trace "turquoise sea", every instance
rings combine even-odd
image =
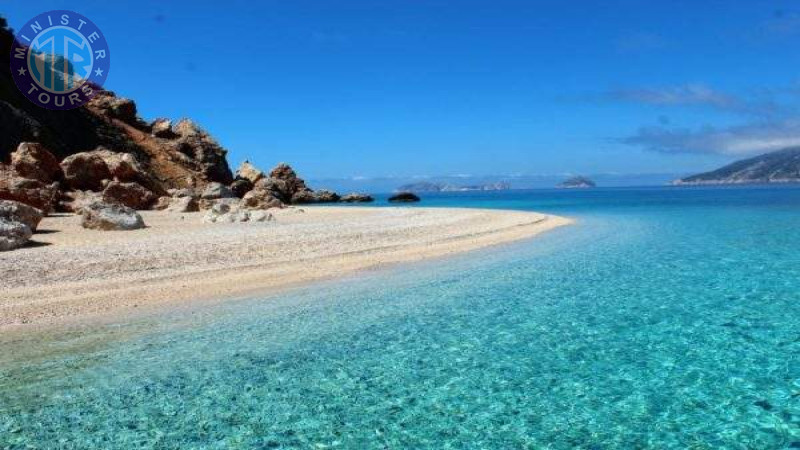
[[[20,348],[0,349],[6,362],[0,369],[0,449],[254,448],[436,449],[800,449],[800,187],[738,187],[734,188],[672,188],[521,191],[428,195],[421,206],[508,208],[549,212],[574,217],[577,223],[531,240],[454,257],[361,274],[349,279],[322,283],[267,298],[248,299],[172,313],[160,319],[103,326],[43,343],[49,354],[30,360],[15,358]]]

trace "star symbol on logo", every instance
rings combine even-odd
[[[26,75],[27,72],[25,68],[20,67],[18,70],[18,74],[22,76]]]
[[[94,71],[96,76],[101,77],[103,73],[103,70],[99,68]]]

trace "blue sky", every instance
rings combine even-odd
[[[716,167],[731,160],[800,143],[800,6],[797,2],[663,1],[345,1],[119,1],[40,0],[7,4],[1,9],[14,29],[46,9],[71,9],[90,17],[105,32],[113,58],[106,88],[135,99],[144,118],[191,116],[229,148],[232,165],[248,159],[265,168],[286,160],[309,178],[395,175],[617,173],[690,173]]]

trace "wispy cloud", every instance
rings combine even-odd
[[[736,98],[714,90],[707,86],[700,84],[687,84],[687,85],[652,88],[622,89],[609,91],[609,97],[615,100],[635,102],[658,105],[708,105],[721,108],[729,108],[739,103]]]
[[[665,153],[709,153],[740,157],[770,152],[793,146],[800,146],[800,119],[789,119],[784,121],[748,124],[722,128],[707,126],[697,129],[672,129],[664,127],[642,127],[634,135],[621,139],[623,143],[639,146],[647,150]]]
[[[800,145],[800,112],[792,88],[763,89],[744,95],[729,94],[702,84],[688,84],[676,86],[653,88],[621,89],[609,92],[607,96],[611,100],[669,107],[700,107],[741,117],[744,121],[739,125],[721,127],[709,125],[696,128],[679,128],[672,126],[670,120],[660,120],[660,125],[639,128],[633,135],[620,139],[623,143],[662,153],[712,153],[739,157],[769,152],[792,146]]]

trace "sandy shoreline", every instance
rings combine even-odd
[[[569,223],[570,219],[528,212],[471,209],[315,207],[285,209],[275,213],[276,221],[264,224],[203,224],[201,213],[143,212],[148,229],[126,232],[106,232],[83,230],[75,216],[50,217],[43,221],[34,246],[0,254],[0,330],[19,330],[111,315],[119,317],[135,310],[206,300],[240,297],[323,279],[333,278],[366,269],[458,253],[529,237]]]

